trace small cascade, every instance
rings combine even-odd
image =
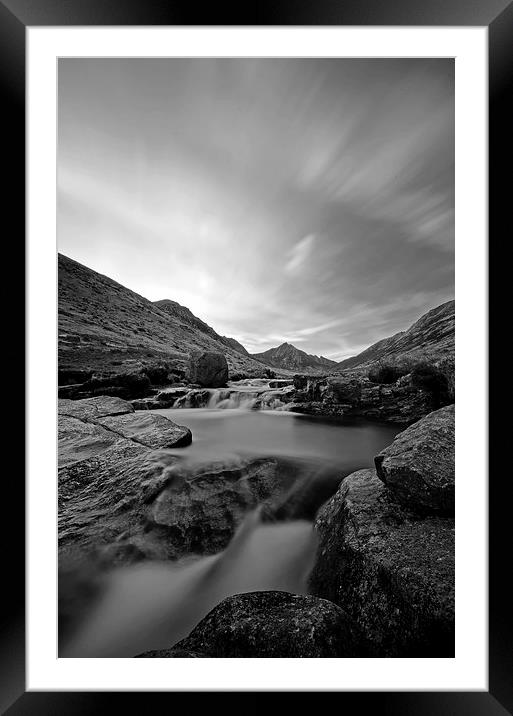
[[[184,395],[178,395],[170,407],[177,409],[184,409],[199,408],[215,410],[223,409],[236,410],[283,410],[290,401],[290,386],[271,390],[268,382],[261,380],[253,383],[246,381],[230,385],[226,388],[216,389],[191,389]]]
[[[248,410],[256,408],[259,395],[259,391],[243,391],[217,390],[213,391],[207,407],[213,409],[243,409]]]

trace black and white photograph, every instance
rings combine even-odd
[[[455,657],[455,71],[453,58],[66,58],[58,60],[57,207],[58,287],[58,657],[216,658]]]

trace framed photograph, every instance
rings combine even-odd
[[[0,2],[4,119],[13,155],[7,206],[17,213],[13,257],[26,271],[26,484],[10,480],[8,504],[18,505],[13,534],[19,534],[19,505],[25,504],[26,543],[9,539],[8,594],[2,652],[2,713],[97,713],[122,697],[138,700],[166,692],[337,692],[347,709],[367,705],[393,713],[513,713],[511,645],[504,594],[505,504],[488,479],[488,228],[499,230],[505,187],[497,178],[507,161],[506,90],[510,77],[513,10],[502,0],[483,7],[346,3],[292,11],[278,6],[263,16],[195,17],[177,4],[38,3]],[[22,321],[8,315],[8,332],[23,346]]]

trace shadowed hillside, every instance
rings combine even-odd
[[[455,328],[455,303],[453,299],[427,312],[409,328],[390,337],[377,342],[357,355],[338,363],[338,370],[363,367],[381,361],[394,361],[406,359],[419,360],[424,359],[432,361],[454,356]]]
[[[58,290],[59,326],[59,368],[88,368],[95,370],[123,370],[134,361],[161,360],[175,360],[178,365],[186,363],[190,353],[205,350],[223,352],[231,370],[261,375],[266,368],[240,349],[233,348],[231,340],[220,337],[212,328],[196,317],[186,308],[172,301],[152,302],[110,279],[59,253],[58,262],[59,286]]]

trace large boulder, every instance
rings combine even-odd
[[[316,523],[320,543],[316,562],[310,580],[311,593],[340,605],[361,630],[370,646],[372,655],[378,657],[449,657],[454,655],[454,519],[435,517],[424,519],[404,508],[372,470],[360,470],[345,478],[337,492],[320,511]]]
[[[190,382],[197,384],[203,387],[213,388],[225,386],[228,380],[229,374],[228,364],[225,357],[222,353],[214,352],[204,352],[199,355],[191,357],[190,366]]]
[[[455,495],[455,417],[454,404],[432,412],[397,435],[393,443],[382,451],[374,458],[378,476],[393,492],[398,501],[409,508],[422,513],[454,515]]]
[[[162,483],[155,483],[158,494],[153,498],[147,486],[147,500],[152,502],[148,512],[148,521],[167,543],[169,556],[179,556],[193,552],[202,554],[215,553],[226,547],[245,514],[259,504],[270,505],[275,497],[281,494],[284,488],[279,476],[277,462],[272,458],[256,458],[232,463],[228,462],[197,464],[188,460],[174,463],[162,473]]]
[[[175,656],[177,651],[184,656],[196,656],[226,658],[317,658],[362,656],[361,635],[347,615],[340,607],[326,600],[283,592],[270,591],[240,594],[226,598],[207,615],[188,636],[170,650],[144,652],[140,657],[150,658]]]

